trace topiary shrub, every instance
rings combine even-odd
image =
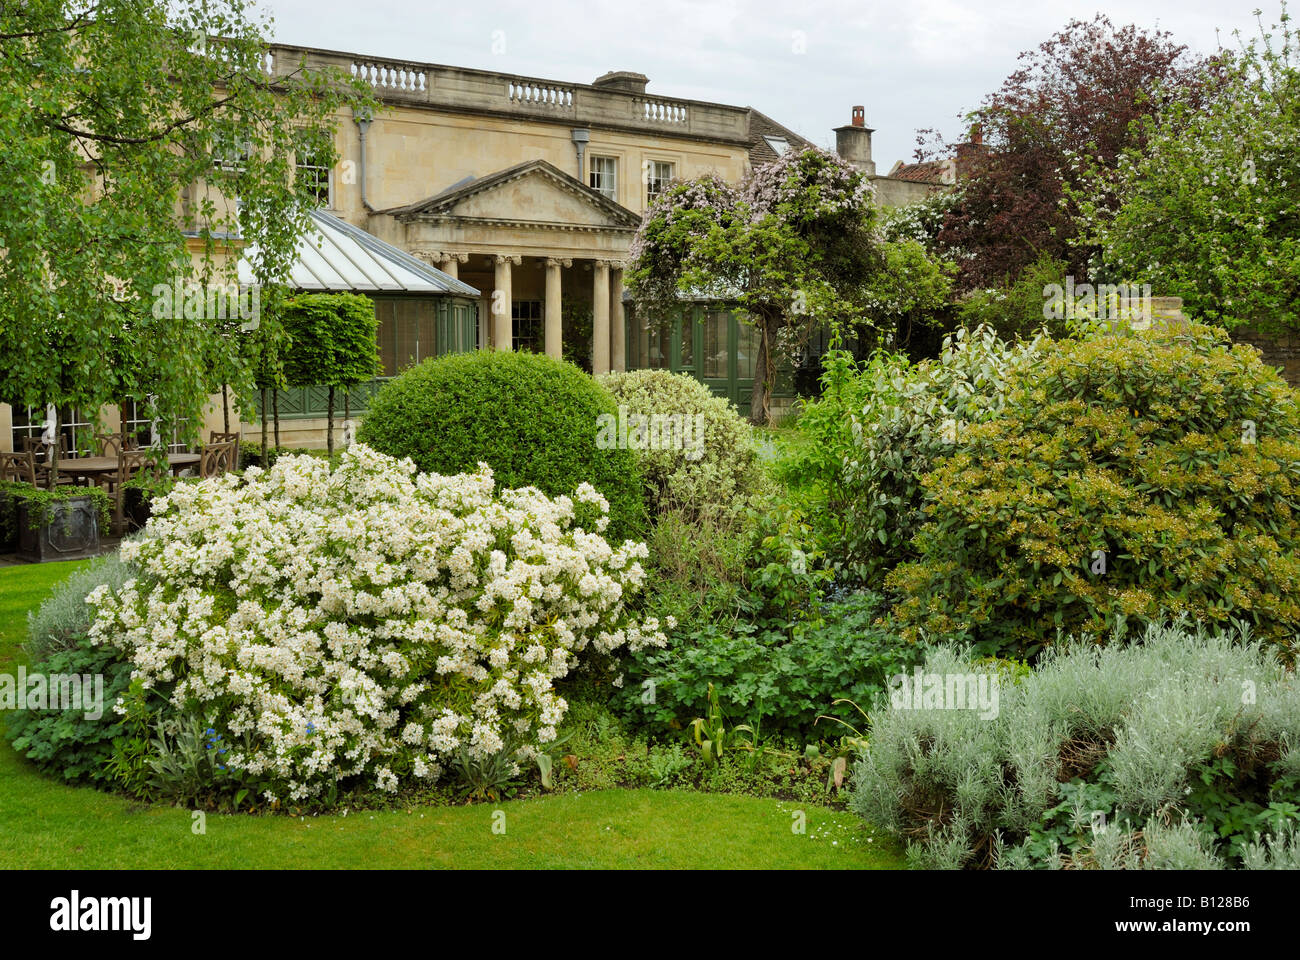
[[[611,424],[633,449],[644,476],[651,512],[656,515],[671,506],[692,515],[734,510],[758,487],[760,472],[749,425],[728,402],[692,376],[661,370],[641,370],[602,375],[597,381],[612,393],[618,408],[618,421]]]
[[[1287,844],[1300,820],[1300,682],[1260,643],[1247,636],[1152,623],[1138,645],[1071,643],[1052,648],[1029,675],[1014,676],[949,647],[931,648],[922,669],[893,682],[890,694],[873,709],[870,742],[855,767],[852,809],[870,822],[906,838],[911,865],[925,867],[1143,867],[1260,866],[1292,856]],[[987,695],[978,703],[969,694],[975,686]]]
[[[346,400],[348,389],[370,380],[379,372],[380,362],[377,339],[378,320],[373,300],[364,295],[352,293],[307,293],[287,298],[279,308],[279,320],[290,342],[282,357],[284,376],[289,386],[325,386],[327,390],[327,416],[326,439],[328,453],[333,455],[336,392],[341,389]]]
[[[548,498],[534,489],[499,490],[489,470],[453,476],[428,474],[358,443],[343,454],[337,467],[316,456],[281,456],[273,466],[181,485],[155,503],[147,538],[122,544],[121,554],[148,578],[92,591],[91,641],[126,652],[140,687],[124,705],[131,723],[144,692],[162,694],[185,724],[150,762],[175,796],[197,796],[194,770],[216,777],[217,766],[202,767],[205,740],[222,754],[220,778],[232,787],[254,783],[266,802],[327,798],[337,789],[361,784],[392,792],[403,782],[432,782],[447,768],[512,768],[551,741],[568,705],[551,686],[582,659],[598,657],[616,683],[611,655],[665,642],[655,619],[631,617],[626,608],[644,585],[644,543],[607,543],[608,503],[588,484],[579,485],[573,497]]]
[[[1296,394],[1248,345],[1229,346],[1224,332],[1197,326],[1175,335],[1151,331],[1058,343],[1016,374],[1013,392],[999,417],[962,430],[953,452],[923,478],[926,520],[915,541],[920,559],[895,568],[886,583],[901,599],[894,610],[907,638],[966,631],[989,653],[1035,654],[1061,631],[1104,636],[1126,621],[1135,629],[1168,613],[1184,612],[1213,624],[1240,618],[1292,657],[1300,618],[1300,522],[1293,505],[1300,488],[1300,409]]]
[[[491,466],[497,483],[504,487],[534,486],[550,496],[571,495],[581,483],[590,483],[608,500],[611,537],[638,537],[644,526],[643,482],[632,450],[602,448],[596,443],[602,415],[617,416],[617,408],[607,391],[577,368],[544,355],[522,352],[482,350],[432,359],[414,367],[382,386],[372,401],[356,439],[392,457],[410,457],[421,471],[448,474],[474,471],[481,461]]]

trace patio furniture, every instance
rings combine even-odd
[[[122,449],[136,449],[139,445],[134,436],[117,433],[109,433],[107,434],[96,434],[94,440],[98,456],[117,456]]]
[[[51,472],[48,462],[38,454],[38,446],[29,446],[24,451],[0,452],[0,480],[12,480],[29,483],[35,486],[48,488],[50,484]],[[73,474],[64,470],[65,465],[71,461],[61,460],[58,480],[56,486],[75,483]]]
[[[38,463],[49,463],[54,444],[39,437],[26,436],[21,438],[21,451],[32,451],[35,455]],[[60,435],[58,439],[58,454],[60,461],[71,459],[72,455],[69,450],[66,436]]]
[[[111,472],[100,473],[97,480],[114,499],[114,512],[113,521],[115,534],[120,534],[124,527],[124,484],[143,467],[148,455],[148,450],[119,448],[116,460],[116,469]]]
[[[115,457],[84,457],[72,459],[60,465],[60,471],[66,470],[71,475],[89,478],[95,483],[95,478],[117,471],[119,460]],[[173,453],[167,455],[168,464],[174,475],[184,469],[196,466],[200,460],[200,455],[196,453]],[[149,452],[146,448],[127,452],[144,454],[146,458]]]
[[[167,459],[173,475],[179,477],[185,470],[197,467],[201,461],[201,454],[197,453],[184,452],[180,453],[169,453]]]
[[[210,443],[225,443],[232,442],[237,445],[240,439],[240,434],[236,432],[227,433],[214,430],[210,432]]]
[[[53,445],[51,441],[46,441],[42,437],[22,436],[21,443],[23,450],[31,449],[41,453],[48,454],[49,449]],[[66,435],[60,434],[58,441],[61,458],[69,455]]]
[[[199,475],[203,478],[207,478],[217,476],[235,468],[237,455],[237,442],[228,441],[205,444],[200,453]]]
[[[18,452],[0,451],[0,482],[25,482],[35,484],[35,475],[36,469],[34,453],[30,450]]]

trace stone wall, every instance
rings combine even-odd
[[[1300,387],[1300,337],[1295,334],[1274,335],[1262,333],[1252,327],[1239,327],[1231,332],[1232,339],[1238,343],[1245,343],[1255,347],[1262,353],[1264,362],[1275,368],[1280,368],[1283,376],[1292,387]]]
[[[895,208],[922,200],[933,193],[951,187],[882,176],[872,177],[872,184],[875,190],[877,204],[882,207]]]

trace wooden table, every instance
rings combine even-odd
[[[118,457],[94,457],[72,458],[60,461],[59,470],[61,474],[84,477],[93,482],[117,471],[119,464]],[[186,468],[199,465],[201,457],[198,453],[172,453],[167,456],[168,464],[174,475]],[[114,533],[119,534],[124,530],[122,494],[120,490],[116,499],[113,520]]]
[[[117,457],[84,457],[78,458],[60,459],[59,472],[74,476],[82,476],[93,479],[115,472],[118,468],[119,462]],[[169,466],[174,475],[178,475],[181,470],[198,465],[200,461],[200,453],[172,453],[167,456]]]

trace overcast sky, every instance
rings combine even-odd
[[[1017,53],[1036,46],[1073,19],[1104,12],[1117,24],[1166,29],[1198,53],[1212,53],[1219,41],[1232,46],[1232,29],[1254,34],[1253,2],[1190,0],[899,0],[889,3],[842,0],[640,0],[612,3],[595,0],[480,0],[453,4],[395,0],[261,0],[275,20],[274,37],[282,42],[419,61],[496,70],[549,79],[588,83],[608,70],[634,70],[649,76],[651,93],[755,107],[819,145],[833,146],[833,127],[848,123],[852,104],[865,104],[867,124],[875,129],[874,158],[882,174],[897,160],[911,161],[918,128],[937,127],[950,136],[961,131],[960,116],[973,108],[1013,70]],[[1270,23],[1277,19],[1277,0],[1257,0]]]

